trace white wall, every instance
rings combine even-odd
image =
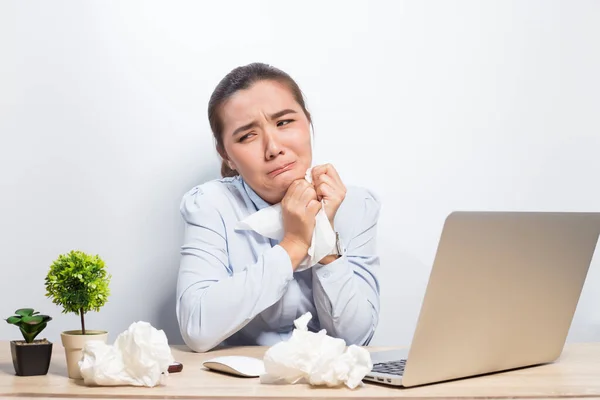
[[[59,340],[59,331],[77,328],[77,316],[62,314],[44,295],[44,276],[54,257],[73,248],[101,254],[113,276],[110,301],[100,312],[88,315],[88,327],[109,329],[112,340],[134,320],[146,320],[165,330],[173,343],[181,342],[174,312],[174,294],[182,229],[178,208],[181,195],[194,185],[218,176],[218,165],[206,116],[207,99],[219,79],[233,67],[255,61],[269,62],[291,73],[305,91],[316,128],[316,160],[334,162],[347,184],[365,185],[376,191],[384,201],[380,224],[382,316],[374,344],[406,344],[411,338],[445,215],[454,209],[599,211],[600,207],[600,77],[600,3],[591,1],[391,1],[235,2],[81,2],[77,1],[31,2],[7,1],[0,4],[0,223],[0,316],[5,318],[18,307],[32,306],[55,317],[46,331],[51,340]],[[595,256],[568,340],[577,341],[600,340],[600,256]],[[19,331],[5,323],[0,324],[0,339],[18,338]]]

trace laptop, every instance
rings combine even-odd
[[[437,251],[410,348],[406,350],[372,352],[373,370],[363,379],[387,385],[407,387],[441,382],[552,362],[561,354],[600,234],[600,213],[552,212],[452,212],[445,221]]]

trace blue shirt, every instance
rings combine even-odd
[[[378,199],[368,190],[357,187],[347,187],[347,193],[334,218],[334,228],[339,234],[345,255],[326,265],[316,264],[310,269],[294,273],[289,255],[277,242],[251,231],[236,231],[234,227],[238,221],[257,211],[270,205],[255,193],[240,176],[210,181],[194,188],[183,196],[180,209],[185,225],[185,231],[178,277],[176,309],[180,330],[185,343],[194,351],[203,352],[221,345],[257,345],[270,346],[290,337],[295,319],[307,312],[311,312],[313,317],[308,326],[311,331],[326,330],[328,335],[344,339],[347,344],[365,345],[369,343],[377,326],[380,307],[378,273],[379,259],[376,250],[376,230],[380,207]]]

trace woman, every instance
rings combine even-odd
[[[375,241],[380,202],[366,189],[351,187],[347,189],[332,165],[319,165],[312,169],[312,185],[304,177],[312,162],[311,143],[311,117],[306,108],[301,91],[289,75],[271,66],[256,63],[234,69],[218,84],[209,101],[208,116],[216,142],[216,148],[223,160],[221,171],[223,178],[205,183],[192,189],[183,198],[180,209],[186,225],[177,290],[177,316],[184,341],[193,351],[204,352],[221,345],[272,345],[291,336],[296,318],[310,311],[313,317],[309,324],[310,331],[326,330],[328,335],[344,339],[349,344],[367,345],[371,339],[378,323],[379,305],[379,285],[376,273],[379,265]],[[325,212],[338,237],[338,250],[323,258],[311,268],[295,272],[310,248],[316,215],[321,207],[321,199],[325,204]],[[280,243],[251,231],[236,231],[234,227],[238,221],[257,211],[276,203],[281,203],[285,234]]]

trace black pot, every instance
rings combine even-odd
[[[43,375],[47,374],[49,368],[52,352],[52,342],[42,343],[38,343],[23,345],[17,345],[16,341],[11,341],[11,350],[14,368],[17,376],[24,376]]]

